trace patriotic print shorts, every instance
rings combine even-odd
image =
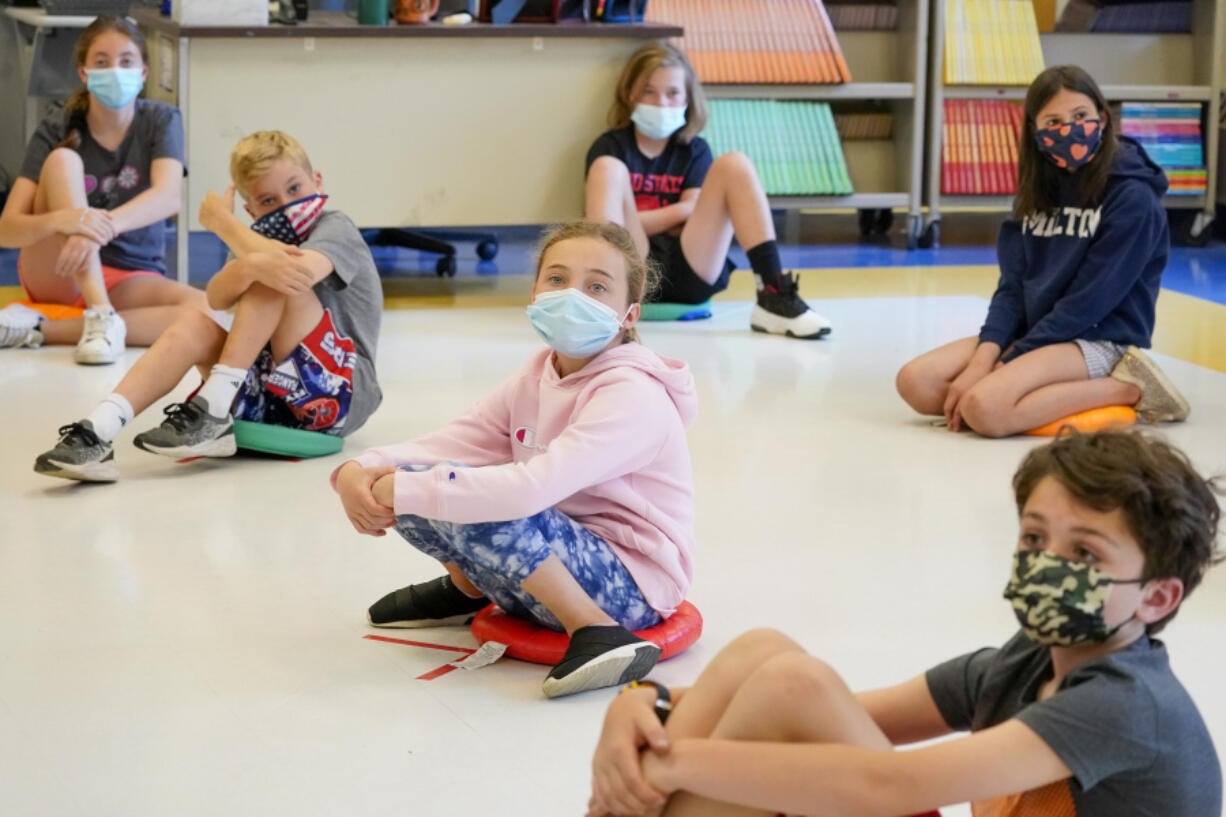
[[[275,362],[270,346],[265,346],[248,372],[231,409],[235,419],[341,435],[352,395],[353,368],[356,356],[355,345],[334,324],[330,310],[325,309],[323,316],[317,325],[283,361]]]

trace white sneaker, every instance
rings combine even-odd
[[[798,294],[798,280],[790,273],[783,273],[778,289],[772,286],[763,287],[758,290],[756,303],[751,315],[751,330],[803,339],[821,339],[831,332],[830,323],[808,305]]]
[[[43,337],[38,330],[39,323],[45,318],[42,314],[22,304],[12,303],[0,310],[0,348],[36,348],[42,345]]]
[[[113,310],[103,313],[94,309],[87,309],[84,314],[84,326],[81,338],[74,353],[76,363],[91,365],[114,363],[125,353],[126,325],[122,318]]]

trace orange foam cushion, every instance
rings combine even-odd
[[[472,622],[471,631],[480,643],[492,641],[508,645],[506,655],[517,659],[540,664],[555,665],[561,660],[569,644],[569,637],[564,633],[543,628],[529,621],[508,615],[495,605],[490,605],[478,613]],[[702,629],[702,616],[690,602],[682,602],[674,614],[656,626],[636,631],[636,635],[659,646],[662,650],[661,661],[687,650],[699,637]]]
[[[1069,426],[1080,432],[1091,433],[1107,429],[1128,427],[1136,423],[1136,411],[1130,406],[1108,406],[1077,413],[1023,433],[1032,436],[1056,436],[1062,427]]]
[[[37,303],[27,299],[19,299],[14,302],[24,305],[41,313],[49,320],[63,320],[83,317],[84,309],[75,306],[51,303]]]

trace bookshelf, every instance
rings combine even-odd
[[[785,85],[707,84],[703,87],[709,99],[747,99],[810,100],[828,102],[836,115],[849,109],[888,112],[894,117],[891,139],[843,140],[842,146],[854,193],[838,196],[770,196],[773,209],[830,211],[859,210],[862,226],[871,225],[865,232],[885,232],[892,223],[895,210],[906,214],[908,246],[915,247],[923,230],[923,169],[929,29],[929,0],[898,0],[898,28],[891,30],[835,30],[853,81],[840,84],[791,84]]]
[[[1220,98],[1226,79],[1223,68],[1226,51],[1226,0],[1194,0],[1191,33],[1100,33],[1044,32],[1039,35],[1045,65],[1078,64],[1096,79],[1111,104],[1127,101],[1195,101],[1204,104],[1201,124],[1208,175],[1208,191],[1202,196],[1166,196],[1164,205],[1173,212],[1176,228],[1172,239],[1195,245],[1208,239],[1217,193]],[[925,191],[927,217],[918,245],[931,246],[938,243],[942,212],[1010,210],[1013,197],[994,195],[941,195],[942,132],[946,99],[1024,99],[1025,85],[955,85],[944,82],[945,20],[949,0],[932,0],[928,98]]]

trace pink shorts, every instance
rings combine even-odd
[[[136,277],[145,276],[164,277],[159,272],[139,270],[128,270],[102,265],[102,271],[105,289],[108,293],[121,282]],[[20,260],[17,265],[18,277],[24,291],[31,301],[36,301],[22,275]],[[86,304],[83,297],[79,295],[75,301],[70,305],[79,308],[85,308]]]

